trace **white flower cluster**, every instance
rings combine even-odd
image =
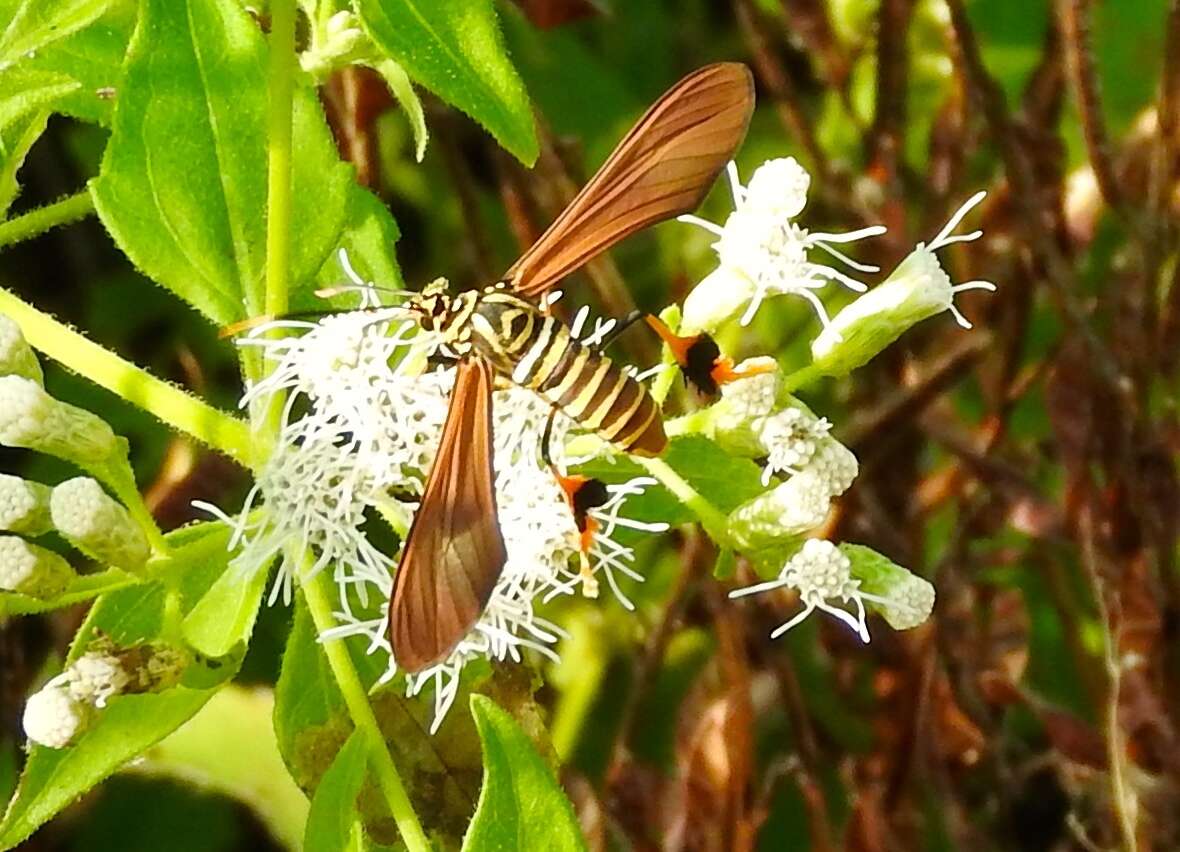
[[[321,637],[324,641],[357,634],[368,638],[370,651],[390,655],[385,681],[396,673],[386,630],[397,553],[384,553],[370,542],[364,527],[368,516],[378,512],[403,536],[439,443],[454,377],[453,367],[426,367],[439,344],[395,307],[377,308],[370,290],[363,310],[334,315],[315,322],[284,321],[257,328],[242,344],[259,348],[274,368],[265,380],[247,390],[244,405],[283,392],[287,398],[280,438],[237,520],[233,546],[244,545],[234,564],[245,570],[262,570],[279,553],[284,557],[271,600],[330,565],[340,590],[339,625]],[[631,549],[611,537],[621,526],[651,531],[667,528],[628,520],[618,514],[628,496],[641,492],[652,480],[642,479],[608,487],[608,502],[589,513],[594,530],[586,550],[563,489],[539,451],[551,407],[531,391],[510,387],[494,392],[493,419],[495,484],[499,526],[507,549],[507,561],[482,617],[446,660],[407,678],[410,694],[434,683],[437,728],[456,695],[463,665],[477,657],[519,660],[522,647],[552,655],[561,630],[535,614],[536,603],[579,590],[594,595],[592,573],[603,576],[624,604],[630,606],[617,583],[619,573],[637,580]],[[553,425],[553,464],[564,471],[563,439],[574,423],[558,414]],[[276,339],[268,335],[275,327],[304,334]],[[313,553],[311,564],[291,563],[289,555]],[[342,265],[364,293],[365,285],[341,256]],[[585,313],[573,329],[580,335]]]
[[[859,293],[867,289],[866,285],[828,264],[814,262],[810,257],[811,249],[819,249],[858,272],[877,272],[880,268],[854,261],[832,246],[886,233],[884,226],[872,226],[846,233],[810,232],[792,220],[803,211],[811,177],[794,158],[769,160],[757,169],[746,187],[742,186],[734,163],[728,169],[735,209],[721,226],[695,216],[682,216],[680,220],[703,227],[718,237],[714,245],[720,266],[694,289],[684,303],[682,333],[711,330],[745,306],[740,323],[747,326],[766,297],[788,294],[799,295],[811,303],[825,329],[830,323],[825,307],[814,291],[834,280]]]

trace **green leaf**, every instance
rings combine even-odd
[[[222,657],[229,653],[238,645],[249,641],[269,575],[265,568],[245,572],[227,563],[229,554],[225,551],[220,575],[184,620],[183,631],[185,641],[196,650],[210,657]]]
[[[688,435],[672,438],[662,459],[720,510],[727,513],[766,490],[762,485],[760,468],[751,460],[730,456],[710,439],[700,435]],[[628,498],[623,511],[625,517],[648,522],[665,522],[673,525],[693,522],[697,518],[689,509],[662,486],[654,485],[647,488],[643,494]],[[608,482],[619,482],[645,474],[642,468],[627,459],[613,460],[597,459],[578,468],[579,473],[600,478]]]
[[[356,801],[366,776],[367,754],[363,735],[355,730],[339,751],[317,786],[306,824],[303,843],[304,852],[341,852],[353,848],[361,830]]]
[[[92,185],[98,214],[120,247],[141,269],[221,325],[261,311],[266,239],[266,47],[257,27],[234,0],[145,0],[116,101],[112,134],[99,175]],[[295,96],[293,186],[292,282],[308,285],[339,238],[352,181],[350,168],[340,162],[313,90],[299,89]]]
[[[32,54],[41,48],[80,29],[96,19],[105,11],[110,0],[0,0],[0,22],[7,22],[0,34],[0,68],[5,68]]]
[[[535,161],[538,149],[531,108],[523,84],[507,56],[492,0],[356,0],[357,15],[379,49],[402,66],[409,76],[483,125],[500,144],[528,166]]]
[[[281,755],[296,783],[306,791],[313,791],[319,779],[327,770],[336,751],[349,735],[352,726],[343,715],[343,701],[318,642],[315,629],[301,595],[297,602],[293,624],[287,643],[275,692],[274,726]]]
[[[384,288],[402,289],[404,282],[393,249],[400,236],[398,227],[389,211],[379,199],[357,185],[350,194],[346,224],[338,245],[346,251],[350,263],[361,278]],[[328,287],[351,283],[342,268],[338,254],[334,252],[329,255],[316,278],[318,286]],[[323,308],[325,301],[305,291],[292,301],[292,310]],[[335,307],[356,307],[358,298],[352,294],[334,297],[330,301]]]
[[[205,671],[199,666],[185,673],[186,684],[158,693],[118,696],[113,698],[72,746],[59,750],[33,746],[15,795],[0,825],[0,849],[12,848],[68,804],[184,723],[206,703],[219,686],[235,674],[239,660]],[[83,653],[99,631],[121,646],[158,639],[165,621],[167,591],[161,582],[147,582],[102,595],[77,633],[66,660],[72,661]],[[224,550],[231,531],[222,523],[207,523],[184,528],[166,537],[173,550],[169,570],[182,579],[181,608],[199,599],[217,575],[208,556]],[[193,683],[199,679],[210,681],[209,688],[194,688]]]
[[[114,0],[102,16],[75,32],[39,49],[34,57],[22,63],[26,68],[63,74],[78,82],[80,88],[58,100],[54,110],[84,120],[109,127],[113,106],[118,96],[124,60],[136,22],[137,4],[131,0]]]
[[[472,695],[471,707],[483,745],[485,778],[475,816],[464,840],[463,850],[517,850],[521,849],[586,850],[573,809],[549,767],[537,753],[528,737],[509,715],[484,696]]]
[[[376,63],[375,70],[382,76],[398,103],[410,124],[415,144],[415,157],[420,163],[424,156],[429,136],[422,105],[405,70],[396,62],[389,58]]]
[[[0,593],[0,618],[10,615],[24,615],[44,612],[86,602],[106,593],[140,583],[141,579],[134,575],[116,568],[109,568],[98,573],[76,576],[64,592],[55,598],[44,600],[14,593]]]
[[[0,221],[6,214],[9,206],[18,193],[16,174],[31,147],[44,130],[50,112],[62,97],[79,88],[79,83],[61,75],[13,68],[0,73]]]

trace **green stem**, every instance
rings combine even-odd
[[[265,289],[263,311],[266,315],[279,316],[287,312],[289,303],[292,199],[292,139],[294,82],[297,62],[295,40],[296,0],[272,0],[269,7],[270,15],[267,134],[268,142],[268,180]],[[284,401],[282,393],[271,394],[263,416],[264,430],[271,435],[278,434]],[[249,306],[257,313],[256,306]]]
[[[344,643],[340,641],[327,641],[321,645],[355,726],[362,732],[368,742],[370,764],[403,840],[410,852],[429,852],[430,846],[390,754],[371,707],[365,690]],[[322,572],[301,587],[317,632],[321,633],[335,626],[328,591],[331,581],[328,572]]]
[[[74,222],[83,218],[94,211],[94,201],[88,189],[24,214],[6,222],[0,223],[0,248],[35,237],[57,226]]]
[[[0,311],[18,324],[30,345],[93,382],[154,415],[165,423],[245,464],[251,461],[251,443],[248,428],[242,421],[153,376],[16,297],[0,287]]]
[[[720,548],[728,546],[727,516],[694,488],[662,459],[633,456],[632,459],[645,469],[688,507],[697,517],[707,533]]]
[[[799,388],[812,382],[825,374],[814,364],[809,364],[785,376],[782,382],[782,390],[787,393],[793,393]]]

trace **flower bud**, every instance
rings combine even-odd
[[[54,598],[65,590],[75,575],[68,563],[58,554],[28,542],[17,536],[0,535],[0,590],[18,593],[42,599]]]
[[[0,444],[26,448],[49,454],[85,466],[105,462],[122,449],[122,443],[104,420],[85,410],[54,399],[34,380],[15,375],[0,376]]]
[[[76,700],[65,685],[52,681],[38,692],[29,697],[24,710],[22,722],[23,728],[29,740],[50,748],[59,749],[68,746],[85,728],[89,718],[89,709],[87,705]]]
[[[930,617],[936,597],[933,585],[871,549],[862,545],[842,544],[839,549],[851,560],[851,574],[860,581],[866,603],[881,614],[888,624],[896,630],[906,630],[922,624]]]
[[[146,563],[150,552],[146,538],[124,507],[106,493],[96,480],[86,477],[76,477],[55,487],[51,493],[50,507],[53,524],[63,536],[79,549],[101,562],[129,570],[139,569]]]
[[[940,234],[928,245],[919,243],[886,280],[845,307],[836,315],[811,344],[814,366],[825,375],[843,376],[866,363],[919,321],[949,310],[962,327],[968,328],[972,326],[953,304],[954,293],[970,289],[995,290],[995,285],[983,280],[954,285],[935,254],[935,250],[952,243],[978,239],[982,231],[954,237],[949,233],[968,211],[984,197],[984,193],[978,193],[958,210]]]
[[[39,385],[43,384],[43,374],[37,357],[25,340],[19,326],[7,316],[0,314],[0,376],[11,375],[22,377],[35,382]]]
[[[754,171],[744,190],[744,206],[762,213],[790,220],[800,214],[805,206],[810,183],[810,176],[794,157],[786,157],[766,161]]]
[[[730,514],[728,521],[729,534],[738,550],[758,550],[785,544],[823,523],[830,509],[831,495],[814,477],[798,474],[765,493],[741,505]]]
[[[0,530],[20,533],[27,536],[36,536],[48,531],[52,526],[49,515],[49,502],[50,488],[40,483],[29,481],[16,476],[0,474]]]
[[[739,315],[756,295],[757,289],[755,283],[740,270],[722,265],[696,284],[684,300],[682,320],[678,333],[686,336],[714,331],[728,320]]]

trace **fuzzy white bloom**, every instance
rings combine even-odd
[[[88,477],[76,477],[60,484],[53,489],[50,499],[50,512],[53,524],[62,535],[80,550],[101,562],[132,571],[142,568],[150,554],[150,548],[143,532],[123,506],[107,494],[96,480]]]
[[[731,536],[740,548],[755,551],[789,542],[823,523],[829,512],[832,498],[840,495],[851,485],[858,471],[857,458],[834,438],[823,436],[805,465],[780,484],[736,508],[729,516],[728,525]]]
[[[771,633],[771,638],[777,638],[807,618],[816,608],[835,617],[851,627],[865,643],[869,642],[864,601],[868,596],[860,590],[860,581],[851,576],[851,560],[832,543],[821,539],[809,539],[786,563],[775,580],[736,590],[729,594],[733,598],[784,587],[792,588],[798,591],[804,609]],[[855,614],[834,605],[834,602],[855,604]]]
[[[815,291],[834,281],[860,293],[867,289],[864,284],[832,266],[811,260],[812,249],[819,249],[857,272],[878,272],[878,267],[856,262],[833,246],[885,233],[884,226],[873,226],[846,233],[811,232],[792,221],[803,209],[810,180],[805,170],[792,158],[770,160],[757,169],[746,187],[742,186],[735,166],[731,163],[728,170],[735,208],[722,226],[694,216],[682,216],[679,220],[702,227],[716,235],[719,267],[696,286],[684,302],[681,334],[712,330],[741,311],[741,325],[748,325],[764,298],[787,294],[800,295],[812,305],[825,329],[829,323],[827,312]]]
[[[67,562],[59,555],[16,536],[0,535],[0,591],[8,591],[45,599],[54,597],[64,591],[75,574]]]
[[[75,699],[65,683],[56,678],[28,699],[25,706],[22,721],[23,728],[29,740],[50,748],[59,749],[67,746],[85,729],[90,711],[86,704]]]
[[[955,212],[945,226],[929,244],[919,243],[885,281],[841,310],[812,342],[811,349],[816,368],[829,375],[844,375],[867,362],[917,322],[948,310],[962,327],[971,329],[971,324],[953,304],[954,295],[965,290],[981,289],[995,291],[995,284],[978,279],[954,285],[936,256],[935,251],[953,243],[974,241],[982,235],[981,229],[962,235],[951,234],[969,211],[985,199],[986,193],[981,191],[975,194]]]
[[[70,694],[76,701],[88,703],[97,708],[103,708],[110,698],[124,691],[131,680],[118,657],[101,650],[92,650],[82,655],[66,671],[66,683]]]
[[[54,399],[34,380],[16,375],[0,376],[0,444],[31,449],[53,455],[84,466],[108,461],[121,447],[121,441],[101,418],[85,410]]]
[[[0,530],[20,533],[29,536],[36,536],[47,532],[52,526],[49,515],[49,502],[50,488],[42,484],[10,475],[0,473]]]
[[[15,375],[34,381],[39,385],[43,385],[43,374],[37,357],[25,340],[19,326],[6,315],[0,314],[0,375]]]
[[[242,344],[259,348],[273,368],[265,380],[247,389],[244,405],[283,391],[288,396],[280,438],[237,519],[231,547],[243,546],[234,563],[243,570],[260,570],[291,544],[311,556],[311,565],[282,563],[271,599],[330,566],[339,589],[338,626],[320,637],[325,641],[351,635],[367,636],[371,651],[390,655],[385,680],[396,674],[387,635],[387,610],[397,553],[384,553],[368,540],[366,521],[379,513],[403,536],[437,451],[454,378],[454,368],[426,369],[440,342],[408,320],[403,309],[373,307],[372,293],[341,257],[342,263],[371,308],[327,317],[316,323],[287,321],[258,328]],[[588,514],[593,526],[585,536],[578,528],[563,488],[541,457],[541,442],[552,407],[533,392],[510,386],[493,392],[493,459],[498,520],[508,558],[488,604],[475,627],[443,662],[407,678],[407,689],[413,694],[433,683],[436,728],[456,696],[462,667],[476,657],[518,660],[524,647],[552,655],[561,631],[535,614],[535,604],[559,594],[595,594],[598,575],[623,599],[618,574],[637,579],[631,549],[610,537],[621,527],[659,531],[667,526],[631,522],[618,514],[624,500],[651,482],[644,479],[608,488],[608,502]],[[554,418],[551,446],[555,468],[565,470],[564,439],[575,423],[560,413]],[[588,339],[597,340],[609,330],[609,323],[596,323]],[[269,337],[275,326],[303,334],[279,339]],[[579,335],[587,317],[581,311],[572,329]]]

